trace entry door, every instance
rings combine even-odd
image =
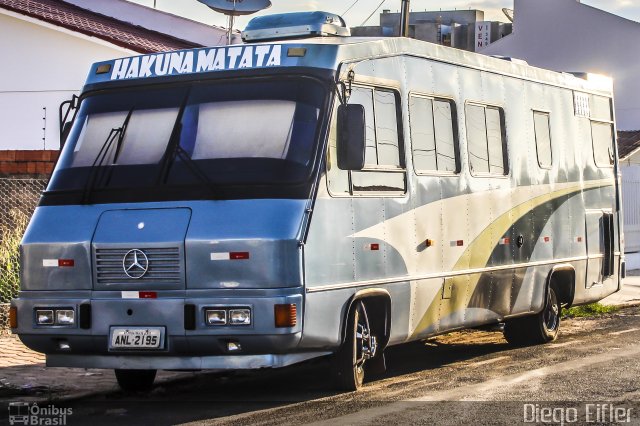
[[[586,212],[586,223],[587,253],[589,257],[588,262],[586,278],[586,288],[590,288],[595,285],[601,284],[610,279],[614,272],[614,217],[611,211],[601,210],[592,210]]]

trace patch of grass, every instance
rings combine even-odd
[[[599,303],[594,303],[570,308],[563,311],[563,317],[567,318],[586,317],[590,317],[603,315],[608,314],[615,312],[619,309],[617,306],[613,306],[603,305]]]
[[[3,226],[0,230],[0,303],[9,303],[12,298],[16,297],[19,289],[20,281],[20,257],[19,248],[21,240],[28,222],[27,216],[18,210],[11,210],[10,215],[14,225],[12,228]]]

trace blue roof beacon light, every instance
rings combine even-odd
[[[246,43],[261,41],[294,38],[317,37],[335,36],[342,37],[346,37],[350,36],[350,31],[342,17],[338,15],[326,12],[316,11],[312,12],[299,12],[261,16],[252,19],[242,33],[242,38]]]

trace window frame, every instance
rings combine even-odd
[[[500,178],[505,179],[509,177],[511,173],[506,124],[506,113],[503,105],[467,100],[464,105],[465,109],[464,111],[466,138],[466,152],[470,175],[474,177],[485,178]],[[484,109],[485,123],[485,132],[487,131],[486,120],[486,109],[489,108],[498,110],[500,119],[503,163],[504,173],[502,174],[491,173],[491,171],[487,172],[473,172],[471,165],[471,157],[469,151],[469,130],[467,112],[467,107],[469,106],[481,107]],[[489,138],[486,134],[487,146],[487,157],[489,160]],[[488,160],[489,169],[490,167],[490,161]]]
[[[418,92],[410,92],[408,96],[407,112],[409,120],[409,130],[411,162],[414,170],[414,174],[418,176],[459,176],[462,172],[462,165],[460,145],[460,136],[458,118],[459,118],[457,104],[454,98],[449,96],[434,94],[429,94]],[[454,150],[456,169],[455,171],[433,170],[419,170],[416,166],[414,152],[414,142],[412,133],[411,116],[412,118],[411,107],[411,97],[426,99],[434,101],[448,102],[451,107],[452,137],[453,135]],[[432,111],[432,115],[434,134],[434,142],[436,157],[436,165],[438,156],[437,142],[435,139],[435,118]]]
[[[589,122],[590,127],[589,129],[591,138],[592,146],[592,155],[595,166],[600,169],[610,169],[614,168],[616,161],[616,154],[614,146],[616,142],[616,131],[615,126],[613,121],[606,121],[602,120],[590,119]],[[603,125],[608,125],[611,130],[612,138],[608,147],[609,157],[609,164],[601,165],[596,158],[596,154],[594,134],[594,124]]]
[[[614,114],[612,98],[606,96],[591,94],[589,98],[591,103],[594,97],[599,97],[608,100],[609,106],[609,121],[602,118],[595,118],[590,104],[589,119],[589,128],[592,145],[592,155],[595,167],[599,169],[613,169],[616,163],[616,150],[615,146],[617,141],[617,133],[614,118]],[[605,165],[601,165],[596,158],[596,153],[594,135],[594,124],[605,124],[609,126],[611,130],[612,139],[609,144],[608,148],[609,156],[609,164]]]
[[[375,90],[383,90],[394,94],[398,140],[399,167],[380,165],[365,165],[363,169],[358,171],[346,171],[348,183],[348,192],[342,193],[337,193],[332,190],[329,179],[327,177],[327,189],[330,196],[334,198],[378,198],[382,197],[389,198],[404,198],[409,192],[409,180],[407,174],[407,165],[406,150],[404,134],[403,111],[402,98],[399,87],[382,84],[355,82],[352,87],[371,90],[372,95],[374,122],[374,129],[376,140],[376,151],[378,148],[378,142],[376,110],[375,101]],[[373,172],[402,174],[404,182],[404,190],[400,191],[354,191],[352,172],[360,173]],[[325,172],[328,177],[329,171],[329,167],[337,166],[337,164],[329,164],[332,161],[330,153],[331,148],[327,142],[326,161]],[[337,106],[339,106],[339,99],[335,100],[333,109],[332,120],[336,119]],[[329,127],[335,126],[335,122],[331,122]]]
[[[553,141],[551,123],[551,111],[538,109],[532,109],[533,126],[534,134],[534,139],[536,150],[537,162],[540,169],[549,170],[553,168],[554,161],[553,148]],[[549,149],[551,160],[549,166],[543,166],[540,162],[540,157],[538,139],[538,131],[537,133],[535,118],[536,114],[542,115],[546,115],[548,120],[547,119],[549,134]]]

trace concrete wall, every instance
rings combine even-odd
[[[524,59],[532,65],[559,71],[582,71],[600,73],[613,76],[615,82],[616,110],[617,122],[619,130],[636,130],[640,128],[640,57],[637,53],[640,42],[640,24],[580,3],[574,0],[514,0],[515,12],[514,33],[492,44],[480,52],[491,55],[503,55]]]
[[[0,9],[0,55],[3,59],[1,63],[0,97],[0,150],[28,150],[59,149],[59,139],[58,110],[60,103],[80,91],[85,81],[90,65],[94,62],[134,54],[134,52],[108,43],[101,40],[69,31],[6,11]]]

